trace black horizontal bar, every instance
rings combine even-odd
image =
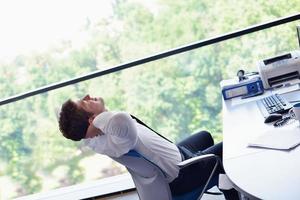
[[[183,46],[166,51],[146,57],[112,67],[108,69],[95,71],[86,75],[74,78],[69,80],[56,83],[52,84],[30,91],[13,96],[0,100],[0,106],[6,104],[13,102],[32,96],[53,90],[84,81],[112,73],[132,67],[140,65],[157,60],[181,53],[189,51],[205,46],[213,44],[230,39],[242,36],[251,33],[259,31],[290,22],[295,21],[300,19],[300,13],[281,18],[268,22],[256,25],[243,29],[232,32],[215,37],[203,40]]]

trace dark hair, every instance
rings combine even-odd
[[[76,105],[76,103],[70,99],[69,98],[62,106],[59,118],[59,128],[63,135],[65,137],[74,141],[79,141],[85,137],[89,124],[89,117],[93,116],[92,115],[91,113],[85,111]]]

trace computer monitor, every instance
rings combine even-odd
[[[300,26],[297,26],[297,34],[299,47],[300,49]]]

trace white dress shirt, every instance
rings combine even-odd
[[[157,165],[166,173],[168,181],[169,183],[178,176],[179,170],[177,165],[182,159],[179,151],[176,145],[164,139],[146,127],[138,123],[126,112],[114,112],[109,111],[98,114],[93,121],[93,125],[101,130],[105,135],[100,135],[93,138],[85,139],[84,140],[85,145],[89,146],[95,152],[112,157],[119,157],[125,154],[130,150],[135,150],[149,160]]]

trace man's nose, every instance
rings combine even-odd
[[[82,99],[85,100],[90,100],[91,99],[89,94],[87,95]]]

